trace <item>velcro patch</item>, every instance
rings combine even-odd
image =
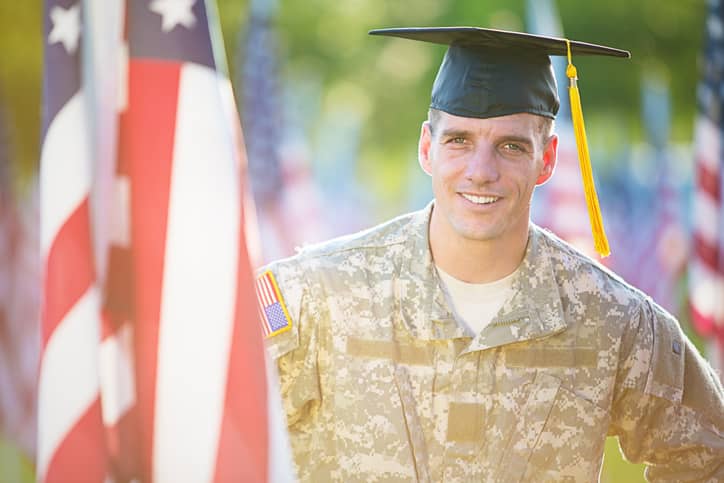
[[[353,356],[371,358],[390,359],[394,361],[412,365],[425,365],[430,366],[433,362],[433,354],[430,348],[401,344],[394,341],[359,339],[351,337],[347,341],[347,353]]]
[[[473,442],[477,441],[481,438],[483,429],[483,419],[485,410],[483,405],[475,403],[469,403],[451,402],[449,406],[447,440],[459,442]]]
[[[292,322],[273,274],[271,271],[266,271],[257,278],[256,285],[256,292],[259,305],[262,324],[262,329],[265,337],[270,337],[289,330],[292,326]]]
[[[598,352],[594,349],[574,347],[575,348],[559,347],[529,348],[524,348],[508,349],[506,352],[506,364],[511,367],[596,367],[598,360]]]

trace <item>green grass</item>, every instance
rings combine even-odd
[[[632,464],[624,460],[620,452],[618,445],[618,440],[614,437],[609,437],[606,442],[604,454],[604,458],[603,467],[600,479],[600,483],[645,483],[645,479],[643,475],[644,469],[644,464]]]
[[[16,447],[11,444],[0,435],[0,482],[5,483],[31,483],[35,481],[32,462]]]

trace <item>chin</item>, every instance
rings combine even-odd
[[[499,229],[491,228],[469,227],[461,227],[455,231],[459,236],[470,241],[489,241],[497,239],[501,236],[501,232]]]

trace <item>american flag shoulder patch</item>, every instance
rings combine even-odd
[[[256,290],[257,298],[259,303],[263,334],[267,338],[289,330],[292,325],[291,318],[282,297],[278,286],[272,272],[268,270],[257,277],[256,286]]]

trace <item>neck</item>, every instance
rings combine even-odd
[[[470,283],[487,283],[502,279],[516,270],[524,258],[528,237],[528,224],[505,237],[481,240],[465,238],[458,235],[448,233],[436,218],[433,211],[429,232],[430,247],[435,264],[447,273],[459,280]]]

